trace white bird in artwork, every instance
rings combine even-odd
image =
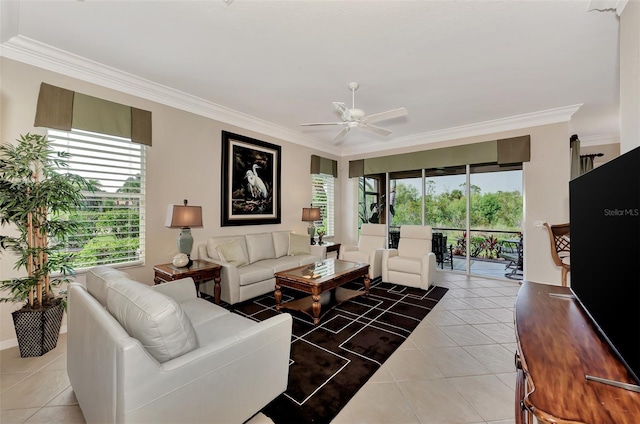
[[[247,170],[245,175],[245,179],[247,179],[247,188],[249,191],[252,197],[255,197],[254,198],[258,196],[258,191],[256,185],[256,177],[253,171],[251,170]]]
[[[268,194],[268,192],[265,184],[263,180],[259,177],[257,173],[257,169],[260,168],[257,164],[253,164],[253,172],[255,179],[255,186],[257,190],[257,196],[253,196],[256,197],[260,197],[267,198]]]

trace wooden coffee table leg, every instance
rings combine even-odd
[[[365,275],[364,279],[365,295],[367,296],[369,295],[370,287],[370,279],[368,275],[369,274]]]
[[[216,277],[215,279],[214,277],[214,300],[215,304],[220,304],[221,286],[221,279],[220,277]]]
[[[312,307],[314,325],[316,325],[319,323],[320,311],[321,311],[320,296],[319,294],[313,294],[312,297],[313,302]]]
[[[277,283],[276,282],[274,295],[276,303],[276,310],[280,312],[280,308],[281,298],[282,297],[280,288],[282,287]]]

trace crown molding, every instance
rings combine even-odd
[[[612,144],[620,144],[620,134],[610,133],[612,134],[604,134],[588,136],[583,137],[579,137],[582,146],[586,147],[587,146],[592,146]]]
[[[15,36],[0,46],[0,56],[92,83],[118,91],[235,126],[329,153],[335,153],[335,149],[323,148],[322,144],[309,136],[225,107],[203,99],[107,66],[47,45],[23,36]]]
[[[568,121],[583,104],[577,104],[562,107],[513,116],[440,130],[394,139],[381,145],[379,149],[371,145],[346,147],[342,150],[343,156],[350,156],[375,151],[384,151],[402,147],[408,147],[428,144],[437,142],[502,132]]]
[[[343,157],[379,151],[385,151],[450,140],[568,121],[571,117],[583,104],[578,104],[461,126],[393,139],[375,146],[370,144],[340,147],[329,146],[305,134],[282,127],[252,116],[236,111],[203,99],[104,65],[33,40],[23,36],[15,36],[0,46],[0,56],[4,57],[128,94],[235,126],[317,150]]]

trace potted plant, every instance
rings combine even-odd
[[[67,239],[78,229],[78,223],[71,218],[72,213],[83,206],[83,190],[95,191],[95,184],[77,175],[62,172],[67,165],[68,152],[54,152],[45,136],[27,133],[16,140],[17,144],[0,144],[0,226],[14,226],[18,230],[16,235],[0,235],[0,252],[9,251],[14,253],[17,258],[14,269],[26,271],[25,276],[0,281],[1,302],[25,302],[22,308],[12,313],[21,357],[40,356],[56,346],[66,300],[52,289],[67,281],[73,276],[72,255],[66,248]]]

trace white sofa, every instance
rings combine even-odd
[[[69,287],[68,314],[67,372],[72,386],[87,423],[243,423],[287,389],[292,326],[291,315],[284,313],[260,322],[243,317],[196,296],[195,286],[191,278],[150,286],[134,281],[121,271],[105,266],[98,266],[87,272],[86,286],[72,282]]]
[[[207,242],[198,245],[198,258],[221,265],[221,300],[231,305],[274,291],[275,287],[274,273],[299,266],[321,261],[326,258],[326,246],[310,245],[308,234],[296,234],[289,231],[275,231],[269,232],[240,235],[210,237]],[[214,292],[214,282],[207,282],[200,285],[200,291],[213,296]]]

